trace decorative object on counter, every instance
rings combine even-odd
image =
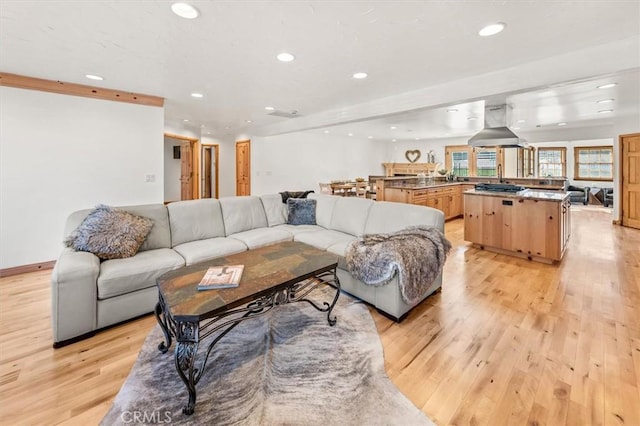
[[[435,163],[435,156],[433,150],[430,150],[427,155],[427,162],[430,163]]]
[[[358,177],[354,180],[357,182],[361,182],[365,181],[365,178],[361,177]]]
[[[421,156],[421,151],[417,149],[415,150],[408,150],[405,152],[405,156],[407,160],[411,163],[415,163]]]
[[[448,174],[448,170],[446,169],[439,169],[437,172],[442,176],[446,176]]]
[[[418,178],[418,185],[426,185],[427,183],[427,177],[426,173],[422,172],[417,174]]]

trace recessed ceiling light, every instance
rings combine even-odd
[[[203,98],[204,95],[200,93],[194,93],[196,92],[192,93],[191,92],[191,96],[195,98]]]
[[[246,120],[247,123],[251,123],[254,121],[250,120]]]
[[[507,24],[500,22],[488,25],[481,29],[478,33],[481,36],[491,36],[499,33],[505,29],[506,25]]]
[[[194,7],[186,3],[175,3],[171,5],[171,10],[177,15],[183,18],[188,19],[192,19],[197,18],[199,14],[198,10]]]
[[[606,109],[608,110],[599,110],[598,113],[611,113],[614,111],[610,109]]]
[[[284,52],[277,55],[277,59],[282,62],[290,62],[294,60],[295,59],[294,55],[291,54],[286,52]]]
[[[599,89],[604,89],[613,87],[617,85],[617,83],[608,83],[610,84],[606,84],[598,86],[596,87]]]
[[[556,124],[559,126],[564,126],[568,124],[565,122],[560,122]]]
[[[416,137],[415,140],[419,140],[421,139]]]
[[[348,136],[353,136],[353,133],[348,133]]]
[[[392,139],[392,142],[396,142],[396,139]]]
[[[526,121],[524,119],[520,119],[515,122],[519,123],[523,123]]]
[[[452,108],[451,109],[447,109],[447,112],[451,113],[456,112],[458,112],[458,109]]]
[[[104,80],[104,78],[98,75],[90,74],[86,74],[85,77],[92,80],[100,81]]]
[[[326,134],[330,133],[329,130],[324,130],[325,135]]]
[[[600,104],[613,102],[616,99],[605,99],[601,100],[598,100],[597,103]]]
[[[275,109],[275,108],[271,106],[267,106],[266,105],[265,110],[272,111],[276,110]]]
[[[368,136],[368,139],[373,139],[373,136]]]
[[[189,119],[183,119],[183,122],[189,122]]]
[[[390,129],[393,130],[397,129],[397,127],[395,126],[391,126]]]
[[[469,122],[470,121],[474,121],[477,120],[477,117],[468,117]]]
[[[358,79],[362,79],[367,78],[368,74],[364,72],[358,72],[353,74],[353,78]]]

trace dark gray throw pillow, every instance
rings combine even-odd
[[[65,239],[64,244],[78,251],[84,251],[92,253],[101,259],[112,259],[132,257],[136,254],[151,230],[153,223],[151,219],[135,215],[131,213],[104,205],[99,205],[93,209],[78,227]]]
[[[293,225],[316,225],[316,199],[292,198],[287,199],[288,215],[288,219],[287,223]]]

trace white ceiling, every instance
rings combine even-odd
[[[165,97],[166,123],[181,123],[188,118],[189,125],[222,139],[290,119],[268,115],[265,106],[309,116],[473,76],[514,67],[529,62],[629,38],[640,39],[640,1],[409,1],[191,1],[201,13],[199,19],[187,20],[174,16],[167,1],[0,1],[0,71],[129,91]],[[506,95],[504,100],[513,107],[513,116],[527,120],[521,126],[549,126],[564,120],[570,126],[603,123],[620,114],[640,114],[639,59],[633,70],[570,84],[559,81],[552,88]],[[438,137],[472,134],[482,125],[483,101],[461,103],[458,113],[446,113],[446,107],[359,123],[348,131],[368,134],[380,129],[375,138],[392,138],[389,127],[394,124],[411,134],[401,138]],[[594,88],[594,82],[615,78],[619,85],[605,95],[617,99],[607,106],[594,104],[606,94]],[[496,20],[508,23],[505,31],[493,37],[478,37],[478,29]],[[283,50],[295,54],[295,62],[281,63],[274,57]],[[83,76],[88,73],[102,75],[106,80],[92,83]],[[369,78],[357,81],[350,76],[356,71],[367,71]],[[607,118],[597,113],[597,109],[615,109]],[[481,119],[470,123],[465,114],[476,114]],[[192,91],[205,94],[203,100],[190,97]]]

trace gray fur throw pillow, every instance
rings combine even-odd
[[[151,230],[154,222],[150,219],[104,205],[99,205],[93,209],[78,227],[65,239],[64,244],[78,251],[90,252],[102,259],[114,259],[131,257],[135,255]]]
[[[316,199],[292,198],[287,198],[288,216],[287,223],[293,225],[316,225]]]

